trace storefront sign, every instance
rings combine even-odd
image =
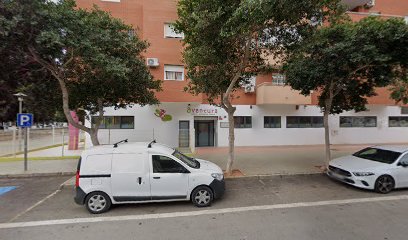
[[[215,107],[210,105],[201,105],[197,107],[191,107],[189,104],[187,107],[187,113],[189,113],[193,115],[202,116],[218,116],[220,110]]]

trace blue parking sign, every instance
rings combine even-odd
[[[20,127],[31,127],[33,124],[33,114],[29,113],[20,113],[22,114],[17,114],[17,126]]]

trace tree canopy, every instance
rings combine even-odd
[[[178,5],[178,14],[179,18],[174,25],[177,31],[183,32],[185,37],[184,41],[185,47],[183,54],[183,58],[188,71],[187,75],[190,81],[189,86],[185,89],[194,94],[204,93],[210,103],[219,105],[228,113],[229,129],[229,157],[226,170],[230,174],[234,155],[234,122],[233,115],[236,109],[232,104],[233,92],[241,86],[248,83],[250,77],[274,67],[270,59],[278,60],[289,50],[295,47],[316,27],[315,22],[319,20],[324,20],[339,8],[338,0],[308,0],[298,1],[276,0],[244,0],[240,1],[230,0],[221,1],[217,0],[179,0]],[[334,13],[331,17],[337,17]]]
[[[319,28],[312,37],[306,40],[303,45],[291,54],[285,67],[287,83],[294,89],[305,95],[310,95],[312,91],[318,91],[318,103],[324,114],[326,153],[326,165],[330,159],[328,114],[338,114],[349,110],[362,111],[366,110],[367,98],[376,95],[375,88],[387,86],[403,75],[408,65],[408,25],[400,19],[393,18],[389,19],[383,19],[376,17],[369,17],[357,22],[345,21],[333,23],[327,26]]]
[[[44,0],[15,0],[5,2],[0,9],[2,13],[1,23],[3,27],[0,31],[0,44],[7,50],[5,54],[17,57],[19,70],[25,64],[40,71],[45,70],[58,85],[61,92],[64,113],[69,122],[75,126],[91,134],[92,142],[97,145],[96,133],[103,115],[103,107],[125,108],[131,104],[138,104],[142,105],[159,103],[154,93],[160,89],[160,81],[154,80],[147,68],[142,53],[148,48],[148,43],[142,40],[136,35],[129,34],[133,27],[124,23],[119,19],[113,18],[110,14],[95,7],[88,10],[76,8],[74,1],[68,0],[56,3]],[[89,111],[91,115],[100,112],[95,125],[90,128],[75,123],[69,114],[71,109],[83,109]]]

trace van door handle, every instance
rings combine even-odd
[[[140,185],[142,182],[142,178],[140,177],[138,177],[138,181]]]
[[[162,177],[153,177],[153,179],[160,179]]]

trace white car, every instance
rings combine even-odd
[[[128,143],[124,141],[113,145],[97,146],[83,152],[78,163],[76,178],[76,195],[74,199],[77,204],[85,205],[90,213],[101,213],[109,210],[112,204],[173,201],[190,200],[198,207],[205,207],[210,205],[214,199],[220,198],[225,190],[224,176],[220,167],[208,161],[191,158],[170,147],[153,142],[149,143]]]
[[[342,157],[330,161],[327,171],[328,176],[351,185],[361,188],[374,190],[380,193],[387,193],[396,188],[403,188],[408,187],[408,146],[374,146],[363,149],[351,155]]]

